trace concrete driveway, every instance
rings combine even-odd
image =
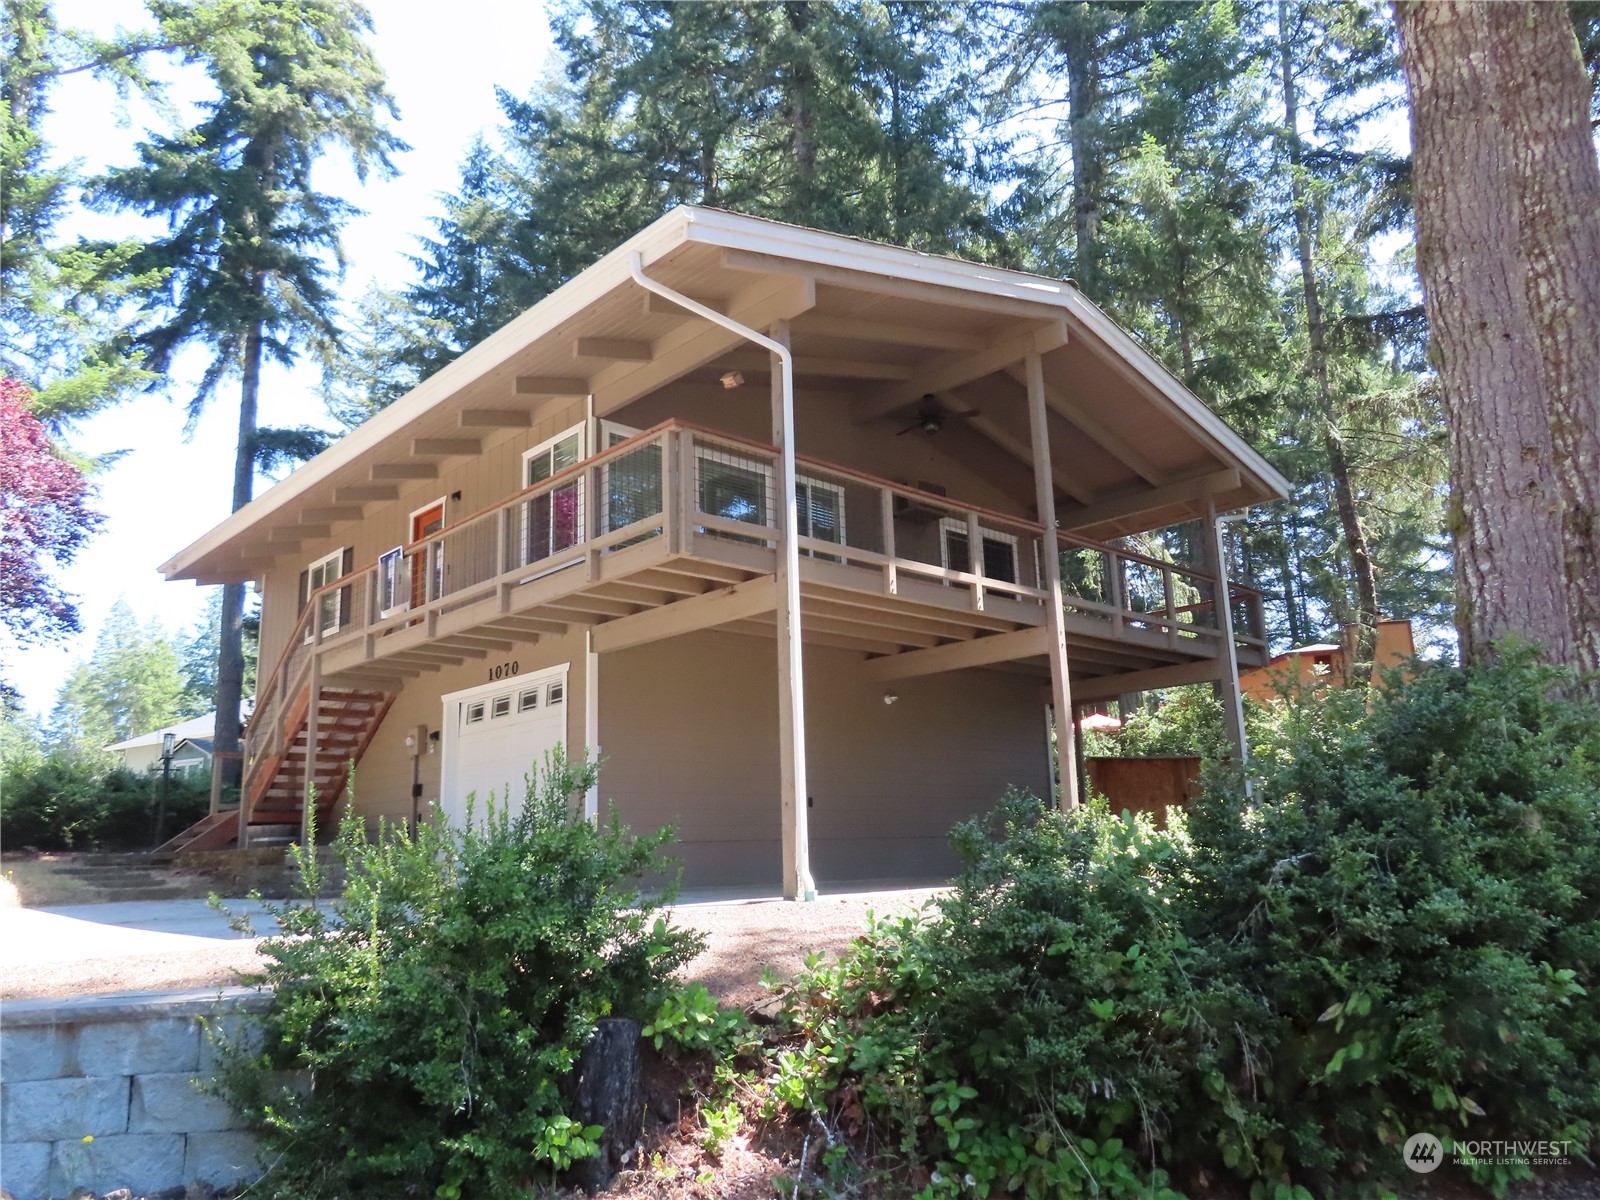
[[[233,985],[239,972],[258,969],[257,939],[238,934],[203,900],[178,899],[0,910],[0,1000]],[[673,908],[674,921],[705,933],[708,949],[684,971],[733,1004],[748,1004],[765,997],[759,981],[766,966],[788,976],[799,969],[810,952],[837,953],[864,929],[869,911],[882,915],[918,911],[937,891],[926,887],[825,893],[810,903],[792,903],[770,896],[711,891],[686,894]],[[231,912],[249,914],[261,934],[275,931],[264,905],[242,898],[223,901]]]
[[[0,999],[115,991],[132,991],[232,982],[234,972],[256,966],[255,941],[229,929],[226,917],[212,910],[204,900],[137,901],[31,909],[0,908]],[[229,910],[254,916],[264,931],[271,931],[263,905],[244,899],[225,900]]]

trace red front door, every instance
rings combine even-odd
[[[414,553],[411,558],[411,608],[416,609],[423,607],[430,598],[438,596],[442,590],[443,544],[436,541]],[[444,506],[441,502],[413,515],[411,522],[411,540],[413,544],[439,531],[444,524]],[[430,574],[433,580],[431,590],[429,584]]]

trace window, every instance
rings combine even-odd
[[[703,448],[697,450],[698,498],[700,512],[733,521],[764,526],[772,525],[769,500],[772,490],[772,470],[763,463],[717,457],[716,453]]]
[[[750,524],[776,526],[775,514],[770,511],[770,499],[776,491],[771,467],[762,462],[716,457],[718,452],[701,449],[697,453],[700,512]],[[797,529],[798,535],[843,545],[844,540],[845,505],[843,489],[840,485],[801,475],[796,478]]]
[[[982,546],[982,575],[987,578],[1014,584],[1018,582],[1017,556],[1017,539],[1015,535],[980,527]],[[968,527],[966,522],[946,517],[940,521],[942,564],[946,569],[970,573],[973,569],[968,543]]]
[[[535,687],[523,691],[518,698],[518,711],[522,712],[537,709],[540,689]]]
[[[558,487],[534,497],[525,503],[523,511],[523,561],[525,565],[537,562],[579,543],[584,538],[583,479],[580,474]],[[584,456],[585,427],[580,423],[524,454],[524,486],[532,486],[551,478],[581,461]]]
[[[485,718],[486,708],[485,703],[480,701],[464,706],[464,724],[470,725],[482,722]]]
[[[844,545],[844,490],[839,485],[801,476],[796,479],[796,493],[799,535],[840,545]]]
[[[405,566],[404,547],[396,547],[380,556],[378,565],[379,608],[380,616],[385,617],[407,610],[410,602],[411,584]]]
[[[601,532],[611,532],[662,512],[663,501],[662,480],[662,446],[658,441],[640,447],[606,464],[602,469],[602,501],[605,506],[601,523]],[[608,421],[601,421],[601,449],[609,449],[638,434],[640,430]],[[635,544],[631,539],[621,545]]]
[[[507,716],[511,713],[512,704],[510,695],[494,698],[491,709],[491,719]]]
[[[351,548],[343,548],[311,563],[302,576],[301,598],[303,607],[315,593],[349,573],[353,568],[353,556]],[[320,626],[324,636],[337,632],[342,626],[349,598],[349,586],[324,593],[320,600]],[[305,641],[311,641],[316,633],[318,617],[315,613],[305,635]]]
[[[564,683],[552,683],[547,685],[546,706],[553,706],[561,704],[564,699]]]

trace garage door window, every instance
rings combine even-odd
[[[525,712],[537,708],[539,699],[540,688],[531,688],[523,691],[520,695],[518,701],[518,712]]]

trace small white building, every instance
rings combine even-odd
[[[215,716],[213,712],[111,745],[107,749],[119,756],[123,768],[135,774],[158,773],[161,769],[161,755],[164,735],[170,732],[174,735],[173,775],[193,773],[202,774],[209,772]]]

